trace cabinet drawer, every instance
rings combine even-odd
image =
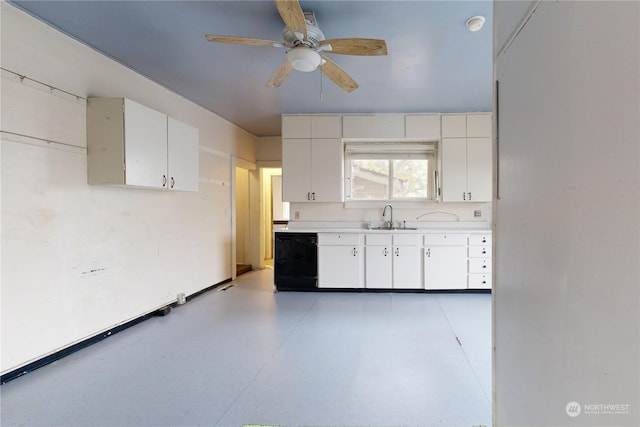
[[[389,234],[369,234],[365,236],[365,244],[369,246],[390,246],[392,242],[392,236]]]
[[[472,234],[470,235],[469,236],[469,245],[491,245],[492,243],[492,238],[491,234]]]
[[[468,279],[468,289],[492,289],[492,278],[490,274],[469,274]]]
[[[488,258],[492,256],[491,253],[491,248],[492,247],[484,245],[486,246],[469,246],[468,250],[468,254],[470,258]]]
[[[347,233],[318,233],[318,245],[359,245],[361,240],[359,234]]]
[[[470,258],[469,261],[469,270],[468,270],[470,274],[479,273],[491,273],[491,268],[492,264],[491,262],[491,258]]]
[[[408,234],[399,234],[397,235],[393,235],[393,246],[420,246],[420,235]]]
[[[429,234],[424,236],[424,245],[467,245],[467,234]]]

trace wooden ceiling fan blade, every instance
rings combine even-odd
[[[320,42],[320,46],[328,46],[328,49],[323,49],[325,52],[338,54],[368,56],[387,55],[387,48],[385,40],[361,38],[342,38],[340,39],[334,39],[324,40]]]
[[[267,87],[279,87],[283,82],[289,75],[293,69],[293,68],[289,61],[285,60],[269,79],[266,84]]]
[[[302,40],[307,39],[307,29],[304,14],[298,0],[274,0],[279,13],[283,21],[290,31],[298,36],[298,34],[302,36]]]
[[[348,75],[345,71],[332,61],[322,55],[322,59],[327,62],[320,66],[321,71],[334,82],[334,83],[347,92],[351,92],[359,87],[359,86],[352,77]]]
[[[220,35],[212,35],[208,34],[204,36],[208,41],[215,42],[237,44],[256,46],[284,47],[284,43],[273,41],[267,40],[241,37]]]

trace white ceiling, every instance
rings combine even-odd
[[[280,113],[421,112],[447,112],[490,111],[492,106],[492,2],[483,0],[471,1],[305,1],[301,2],[303,11],[313,11],[325,38],[361,37],[386,39],[389,55],[376,57],[327,55],[355,79],[361,87],[351,93],[343,92],[317,70],[311,73],[293,72],[279,88],[265,88],[265,83],[285,58],[286,49],[213,43],[204,40],[204,34],[232,35],[280,41],[284,25],[272,1],[15,1],[11,3],[99,51],[258,136],[280,135]],[[466,20],[473,15],[484,15],[488,21],[480,32],[472,33],[465,28]]]

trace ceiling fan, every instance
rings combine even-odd
[[[298,0],[275,0],[276,6],[281,17],[285,24],[282,42],[251,38],[208,34],[204,36],[208,41],[256,46],[285,47],[289,49],[286,53],[286,59],[265,84],[269,87],[279,87],[293,70],[308,72],[314,71],[319,65],[321,71],[342,89],[348,92],[355,90],[358,86],[354,79],[335,63],[320,53],[322,52],[347,55],[374,56],[387,54],[387,48],[384,40],[361,38],[326,39],[318,27],[313,12],[303,12]]]

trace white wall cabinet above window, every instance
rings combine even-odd
[[[198,130],[161,113],[125,98],[88,98],[87,106],[88,184],[117,185],[137,187],[189,191],[198,191]]]
[[[343,116],[343,138],[355,138],[353,139],[366,138],[386,139],[395,138],[405,138],[405,120],[404,115],[386,114],[381,115],[347,115]]]

